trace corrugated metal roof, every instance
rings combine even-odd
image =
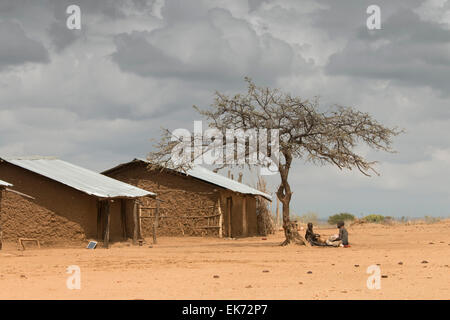
[[[0,180],[0,186],[3,187],[10,187],[13,185],[9,183],[2,180]]]
[[[262,192],[247,185],[228,178],[205,168],[199,165],[194,165],[192,169],[186,171],[188,172],[177,171],[181,173],[201,180],[224,188],[232,191],[244,194],[248,194],[261,196],[271,201],[272,201],[271,195]],[[108,172],[125,165],[128,163],[126,163],[117,166],[117,167],[107,170],[104,173]],[[146,163],[150,163],[146,160],[142,159],[134,159],[130,163],[134,161],[141,161]]]
[[[251,187],[247,185],[228,178],[196,164],[191,170],[187,170],[186,174],[195,178],[206,181],[230,190],[244,194],[248,194],[257,195],[261,196],[271,201],[272,201],[272,197],[269,195]]]
[[[75,189],[94,196],[102,198],[135,198],[145,196],[155,196],[156,194],[136,187],[84,168],[72,164],[55,158],[38,158],[33,158],[2,159],[5,161],[12,164],[46,177]]]

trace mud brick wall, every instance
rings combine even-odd
[[[242,195],[200,180],[195,178],[168,171],[149,171],[145,162],[133,162],[106,173],[111,177],[149,191],[157,193],[159,199],[164,200],[160,204],[160,218],[157,234],[164,236],[219,236],[219,216],[206,218],[210,216],[219,214],[219,202],[222,215],[222,236],[238,237],[253,236],[257,234],[256,208],[256,197],[249,195]],[[144,209],[147,207],[156,208],[156,200],[146,198],[141,201],[142,215],[154,217],[155,209]],[[142,236],[147,237],[152,236],[153,228],[153,219],[142,218]],[[232,199],[231,218],[230,212],[227,208],[227,198]],[[195,216],[205,218],[191,218]]]
[[[3,233],[3,239],[7,241],[17,241],[18,238],[35,238],[39,240],[43,243],[50,243],[62,241],[83,241],[86,237],[85,232],[80,225],[41,206],[28,199],[16,194],[9,192],[5,192],[2,203],[1,222]]]
[[[44,242],[77,241],[97,238],[97,198],[88,195],[45,177],[5,162],[0,162],[0,177],[7,180],[14,185],[13,189],[36,198],[34,200],[6,191],[3,196],[1,218],[4,239],[16,241],[20,237],[36,238]],[[118,204],[113,205],[111,240],[121,239],[121,231],[119,210],[115,209]]]
[[[149,172],[144,164],[137,163],[131,164],[120,170],[108,173],[108,176],[158,194],[158,198],[164,201],[160,203],[160,215],[159,224],[156,235],[163,236],[218,236],[219,228],[202,228],[209,225],[211,227],[219,225],[219,217],[206,217],[218,214],[218,206],[219,188],[207,183],[178,174],[172,173],[155,171]],[[150,237],[153,233],[153,218],[144,218],[149,216],[154,217],[156,210],[156,201],[152,199],[147,198],[140,200],[142,216],[142,237]]]

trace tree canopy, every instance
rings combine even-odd
[[[368,177],[373,173],[378,174],[374,167],[376,161],[367,159],[356,150],[359,145],[363,144],[371,148],[387,152],[395,152],[392,148],[392,139],[403,131],[396,127],[392,128],[382,125],[367,113],[359,111],[352,107],[336,106],[321,110],[318,99],[308,100],[284,92],[279,89],[258,86],[249,78],[245,78],[247,85],[247,90],[246,94],[239,93],[231,96],[216,91],[214,100],[210,107],[206,109],[194,107],[208,122],[210,127],[214,128],[223,134],[224,140],[227,129],[241,129],[245,130],[256,129],[278,130],[279,139],[279,155],[277,161],[278,169],[281,181],[277,191],[277,196],[283,205],[283,225],[286,236],[285,244],[295,241],[305,242],[298,234],[289,218],[289,206],[292,195],[292,191],[289,182],[289,171],[295,158],[316,164],[330,164],[342,169],[356,169]],[[167,162],[168,153],[177,141],[168,130],[154,152],[150,153],[149,160],[155,163]],[[261,161],[258,165],[266,165]],[[248,145],[244,140],[244,146]]]

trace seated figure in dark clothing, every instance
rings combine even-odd
[[[314,233],[313,229],[313,225],[312,223],[308,223],[308,226],[306,231],[305,238],[312,246],[322,246],[326,245],[322,239],[320,239],[320,234],[318,234]]]
[[[339,236],[336,238],[327,240],[327,245],[336,246],[336,247],[341,246],[349,246],[348,237],[348,233],[345,227],[344,228],[345,223],[342,221],[341,221],[337,223],[337,227],[339,230]]]

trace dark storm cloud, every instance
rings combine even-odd
[[[359,29],[355,37],[349,41],[344,50],[331,56],[326,71],[332,75],[341,75],[398,81],[404,85],[421,86],[427,86],[439,90],[445,94],[449,94],[450,84],[448,80],[450,76],[450,31],[443,24],[421,20],[418,15],[411,10],[403,10],[391,15],[382,25],[382,30],[369,31],[363,28]]]
[[[249,10],[252,11],[256,10],[257,9],[264,3],[271,2],[271,0],[248,0]]]
[[[101,23],[108,20],[117,22],[125,20],[136,13],[143,14],[150,16],[152,12],[152,7],[154,4],[155,0],[117,0],[103,1],[79,0],[75,2],[71,0],[49,0],[48,9],[52,11],[55,21],[49,26],[48,31],[51,40],[53,44],[58,52],[69,46],[81,37],[89,33],[89,29],[92,22]],[[81,12],[82,27],[81,30],[69,30],[66,26],[66,22],[68,15],[66,11],[67,7],[73,4],[79,5]]]
[[[45,47],[39,42],[27,36],[21,26],[17,22],[9,21],[0,21],[0,70],[4,69],[8,67],[20,65],[26,63],[45,63],[49,62],[49,56]]]
[[[112,54],[113,59],[123,71],[130,72],[146,77],[174,77],[191,81],[205,81],[226,82],[240,80],[246,75],[260,79],[266,82],[272,82],[278,76],[287,75],[292,72],[294,59],[300,59],[300,64],[306,67],[307,63],[299,57],[295,56],[292,47],[287,43],[268,34],[258,35],[246,21],[233,17],[228,10],[218,8],[208,9],[197,2],[168,1],[162,11],[163,17],[167,22],[165,26],[150,32],[136,32],[118,35],[115,39],[116,51]]]
[[[380,160],[381,177],[370,179],[331,167],[304,166],[301,161],[294,163],[291,182],[296,195],[292,203],[292,213],[318,209],[321,216],[341,211],[367,212],[372,211],[388,214],[410,214],[439,213],[448,206],[448,184],[442,177],[450,174],[450,139],[446,133],[450,124],[450,97],[439,93],[448,92],[449,41],[448,28],[437,23],[445,21],[450,2],[443,8],[429,0],[419,11],[422,21],[414,12],[425,0],[247,0],[76,0],[0,0],[0,21],[14,24],[0,30],[0,155],[9,156],[37,154],[54,155],[95,170],[102,170],[137,156],[144,157],[152,148],[151,138],[158,139],[161,127],[193,129],[193,121],[202,119],[191,107],[194,103],[202,108],[212,103],[214,90],[232,93],[245,91],[244,75],[250,75],[258,85],[269,85],[308,98],[321,95],[326,106],[336,103],[352,106],[372,114],[383,123],[407,128],[407,133],[394,141],[399,154],[368,153],[370,160]],[[367,8],[371,3],[381,6],[383,31],[369,33],[366,28]],[[67,7],[70,3],[81,6],[82,32],[66,29]],[[8,68],[28,62],[35,62],[24,68]],[[275,189],[278,182],[276,178],[270,187]],[[323,201],[324,191],[328,197],[330,201]]]
[[[65,21],[59,21],[53,22],[50,26],[48,30],[50,38],[57,52],[61,51],[76,41],[83,31],[79,30],[71,30],[66,27]]]
[[[50,4],[49,9],[53,10],[54,16],[58,19],[64,19],[67,17],[66,10],[69,5],[77,5],[81,8],[82,14],[90,15],[105,16],[112,18],[122,18],[126,16],[124,8],[131,3],[128,1],[111,0],[105,1],[79,0],[75,1],[69,0],[49,0]]]

